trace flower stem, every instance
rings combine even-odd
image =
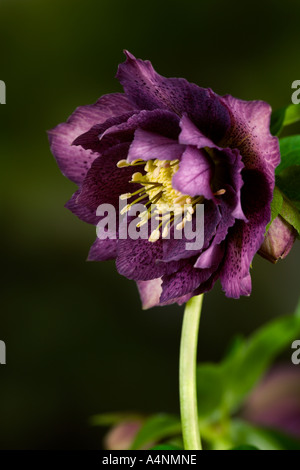
[[[198,421],[197,398],[196,375],[197,350],[198,340],[198,335],[203,298],[203,294],[192,298],[187,303],[185,309],[182,328],[180,351],[179,379],[180,397],[180,403],[182,431],[184,446],[185,450],[202,450]]]

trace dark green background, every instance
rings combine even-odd
[[[277,108],[290,103],[291,83],[300,77],[299,63],[300,39],[299,21],[300,4],[292,0],[282,2],[257,0],[249,2],[213,0],[201,1],[154,0],[150,2],[113,0],[0,0],[0,78],[7,84],[7,105],[0,106],[1,204],[2,261],[0,337],[7,345],[7,366],[0,366],[0,448],[100,448],[102,431],[88,426],[88,417],[94,413],[119,410],[155,411],[178,411],[177,367],[182,308],[175,306],[142,311],[134,283],[117,275],[113,263],[86,263],[87,250],[95,237],[94,228],[79,221],[62,206],[76,189],[59,171],[48,147],[46,130],[65,120],[76,106],[93,102],[102,94],[122,90],[114,77],[118,63],[124,60],[122,49],[127,48],[140,58],[149,58],[160,73],[167,76],[182,76],[205,87],[209,86],[220,94],[229,93],[244,99],[264,99]],[[248,333],[271,317],[291,311],[295,306],[299,290],[298,268],[300,247],[296,245],[288,259],[274,266],[259,258],[255,259],[252,273],[253,291],[252,297],[238,301],[226,299],[218,286],[206,297],[200,339],[199,357],[203,360],[215,360],[220,357],[233,334],[240,332]]]

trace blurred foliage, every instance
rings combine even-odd
[[[0,0],[0,38],[1,60],[0,77],[7,85],[7,105],[0,105],[1,207],[2,265],[0,337],[7,344],[7,365],[0,368],[0,448],[100,448],[99,430],[89,426],[88,417],[98,412],[139,408],[150,414],[159,409],[172,414],[178,411],[177,361],[182,309],[176,306],[142,312],[135,284],[117,275],[113,263],[85,263],[89,247],[95,237],[94,229],[79,221],[62,207],[76,187],[61,175],[48,147],[46,130],[65,120],[78,105],[94,102],[101,94],[122,90],[114,77],[118,63],[123,60],[122,48],[127,48],[139,57],[151,59],[157,70],[167,76],[183,76],[199,85],[211,87],[219,94],[229,93],[244,99],[265,99],[277,110],[290,102],[292,82],[298,78],[299,29],[293,26],[300,12],[300,5],[291,0],[284,3],[271,0],[246,2],[213,0],[200,2],[187,0],[184,5],[179,0],[153,1],[148,4],[132,0],[126,2],[102,0]],[[299,292],[298,263],[300,250],[296,245],[288,259],[274,267],[260,258],[253,261],[253,296],[238,301],[226,299],[218,286],[205,298],[205,313],[201,329],[199,357],[204,361],[219,360],[228,339],[237,333],[247,334],[267,320],[292,309]],[[286,129],[283,133],[299,133],[299,122]]]
[[[300,303],[295,313],[270,322],[256,331],[247,339],[237,338],[232,344],[225,358],[219,363],[199,364],[197,370],[197,396],[200,433],[204,442],[205,449],[222,450],[247,450],[256,448],[262,450],[300,450],[300,441],[278,430],[262,428],[249,423],[238,417],[237,412],[241,409],[250,393],[267,372],[275,358],[281,351],[292,343],[294,337],[300,334]],[[172,443],[172,439],[177,436],[181,440],[181,427],[180,418],[169,414],[158,414],[148,417],[143,423],[133,439],[130,449],[139,449],[148,448],[159,442],[167,450]],[[114,425],[116,421],[115,416],[111,417],[109,422],[106,415],[93,417],[93,421],[101,426],[106,425]],[[120,415],[118,422],[124,422],[124,417]],[[279,410],[274,409],[274,414]]]

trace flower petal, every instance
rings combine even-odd
[[[71,146],[72,142],[80,135],[90,129],[93,125],[101,123],[111,117],[134,110],[132,106],[125,95],[117,93],[103,96],[94,104],[77,108],[73,114],[69,118],[67,122],[59,125],[48,132],[51,150],[57,161],[59,167],[64,175],[77,184],[80,184],[83,180],[94,159],[98,157],[98,155],[89,150],[85,150],[81,147]]]
[[[78,198],[80,194],[80,190],[79,190],[74,193],[72,197],[64,206],[68,209],[81,220],[85,222],[93,225],[97,225],[97,224],[100,219],[100,217],[96,216],[96,214],[95,210],[93,210],[78,203]]]
[[[118,116],[107,119],[104,123],[97,124],[92,127],[86,132],[78,136],[71,145],[82,146],[86,150],[91,150],[100,154],[101,153],[105,152],[108,148],[121,143],[121,140],[113,136],[105,140],[105,142],[100,140],[100,136],[108,129],[121,124],[128,121],[129,118],[136,113],[133,111],[129,113],[122,114]]]
[[[211,187],[211,183],[213,172],[213,165],[208,155],[204,150],[200,150],[194,147],[188,146],[184,152],[181,159],[178,170],[173,177],[172,182],[172,186],[183,194],[186,194],[192,197],[197,196],[204,196],[205,199],[215,199]]]
[[[230,230],[228,234],[226,252],[222,269],[220,275],[221,282],[223,289],[228,297],[238,298],[242,295],[250,295],[251,291],[251,278],[249,272],[253,257],[259,249],[264,239],[265,228],[270,218],[270,204],[272,197],[269,183],[265,175],[254,170],[244,171],[244,178],[245,184],[242,189],[242,203],[248,222],[237,220],[234,226]]]
[[[212,244],[207,250],[203,251],[199,257],[194,265],[195,268],[198,268],[205,269],[219,266],[224,254],[225,248],[224,244],[216,245],[217,244]]]
[[[231,120],[229,112],[225,103],[210,89],[204,89],[181,78],[166,78],[156,73],[152,66],[151,62],[137,59],[129,52],[125,50],[125,54],[127,58],[126,62],[119,65],[117,76],[131,102],[140,109],[145,109],[152,110],[157,108],[164,109],[169,109],[181,117],[186,112],[196,125],[209,137],[217,143],[224,136],[231,124]]]
[[[126,277],[137,281],[142,280],[144,281],[154,279],[173,272],[181,268],[187,262],[184,260],[174,261],[166,263],[167,262],[162,262],[164,240],[160,239],[154,242],[150,242],[146,239],[141,238],[134,240],[128,239],[120,239],[118,243],[118,256],[116,262],[118,272]]]
[[[162,286],[162,292],[160,300],[161,302],[165,302],[171,299],[192,293],[206,281],[211,277],[212,273],[212,269],[200,269],[194,268],[192,264],[190,263],[184,267],[176,272],[169,275],[164,275],[162,278],[163,281]]]
[[[146,131],[141,129],[137,129],[134,135],[134,139],[130,147],[128,155],[128,161],[131,162],[137,159],[149,160],[153,159],[168,160],[173,160],[180,159],[185,147],[179,144],[174,140],[155,133]]]
[[[90,261],[103,261],[115,259],[117,255],[117,239],[101,239],[97,238],[91,247],[89,252],[88,259]]]
[[[130,184],[129,182],[135,169],[133,167],[117,168],[117,164],[119,160],[126,159],[128,151],[129,144],[124,143],[113,147],[104,155],[100,156],[94,161],[83,182],[81,192],[78,198],[78,203],[91,209],[96,210],[100,204],[111,204],[115,207],[119,208],[119,195],[133,191],[140,186]]]
[[[192,122],[185,113],[180,120],[180,124],[181,132],[179,136],[179,143],[186,145],[192,145],[198,148],[210,147],[211,148],[215,147],[218,148],[215,143],[201,132],[197,126]]]
[[[161,287],[162,281],[163,280],[160,278],[144,281],[137,281],[137,284],[142,303],[142,306],[144,310],[151,308],[155,306],[159,305],[160,297],[162,289]]]
[[[178,260],[191,257],[199,254],[199,250],[186,250],[186,243],[190,243],[195,240],[187,240],[183,233],[182,239],[175,239],[173,235],[174,231],[174,228],[171,229],[169,241],[166,238],[163,248],[163,261],[169,261]],[[204,243],[201,251],[205,250],[209,245],[214,236],[215,236],[218,225],[220,222],[220,212],[215,204],[211,201],[204,201]],[[193,218],[193,230],[195,233],[196,227],[195,218]]]
[[[242,156],[244,165],[248,169],[257,169],[265,174],[273,190],[275,176],[274,171],[280,162],[280,155],[278,139],[270,134],[270,128],[271,107],[266,103],[262,101],[245,101],[237,99],[229,95],[227,95],[222,98],[223,103],[226,104],[231,114],[232,126],[226,137],[222,143],[226,146],[239,149]]]

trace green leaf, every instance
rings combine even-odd
[[[89,420],[90,424],[94,426],[112,426],[120,423],[126,421],[138,421],[143,419],[142,415],[131,413],[124,413],[120,412],[122,413],[105,413],[92,416]]]
[[[204,418],[209,416],[213,414],[220,406],[222,402],[223,396],[223,390],[222,373],[220,368],[214,364],[202,364],[197,367],[197,390],[198,412],[200,418]]]
[[[300,234],[300,213],[298,209],[289,201],[285,199],[284,199],[280,214],[285,220],[297,230],[298,234],[299,236]]]
[[[158,414],[149,418],[144,424],[137,434],[133,443],[131,447],[131,450],[139,449],[150,443],[154,443],[159,441],[181,433],[181,424],[180,420],[177,416],[166,414]]]
[[[300,121],[300,107],[299,105],[291,104],[286,109],[284,121],[283,125],[286,126],[293,124],[299,121]]]
[[[279,175],[284,169],[294,165],[300,165],[300,135],[296,135],[294,136],[286,137],[279,140],[280,147],[281,161],[280,165],[276,169],[276,174]]]
[[[280,109],[273,112],[271,116],[271,123],[270,127],[272,135],[279,135],[283,127],[293,124],[300,121],[300,106],[292,104],[288,106]]]
[[[221,366],[223,374],[223,386],[225,390],[223,399],[225,409],[235,411],[256,384],[278,354],[287,347],[300,332],[300,316],[293,315],[287,316],[274,320],[253,334],[248,340],[241,344],[232,355],[225,359]]]
[[[262,450],[300,450],[300,442],[297,440],[278,431],[264,428],[261,428],[241,420],[233,420],[230,427],[231,439],[238,446],[250,445]]]
[[[300,201],[300,165],[295,165],[284,169],[276,178],[276,184],[287,197],[292,201]]]
[[[274,188],[273,199],[271,203],[271,220],[267,226],[266,228],[266,232],[267,232],[270,226],[273,221],[279,214],[282,207],[283,201],[283,197],[281,191],[276,187]]]

